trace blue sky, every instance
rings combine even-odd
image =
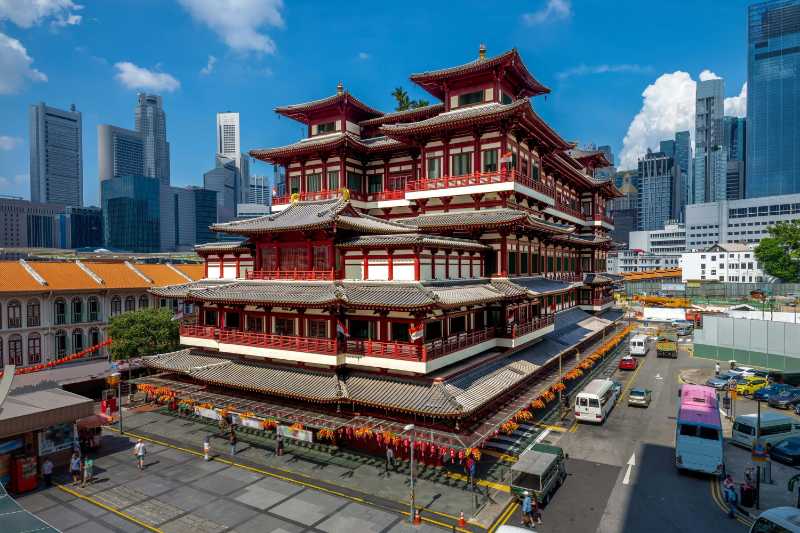
[[[746,0],[729,0],[712,2],[621,0],[534,0],[505,2],[500,10],[495,2],[281,2],[277,0],[55,0],[0,0],[0,193],[29,197],[28,170],[28,105],[40,101],[65,109],[72,102],[83,112],[84,203],[98,204],[96,125],[106,123],[132,128],[136,92],[143,89],[164,96],[173,185],[202,184],[202,173],[213,166],[216,111],[240,111],[243,150],[286,144],[303,134],[301,125],[272,113],[273,107],[331,95],[338,81],[369,105],[388,111],[394,107],[390,92],[400,84],[415,97],[429,97],[407,79],[410,73],[464,63],[476,58],[478,45],[485,41],[490,56],[516,46],[535,77],[552,89],[552,95],[535,99],[534,106],[567,140],[611,145],[618,159],[623,147],[628,165],[646,148],[677,129],[693,128],[693,84],[700,77],[717,75],[726,79],[726,96],[738,97],[746,80]],[[744,99],[730,98],[730,113],[742,113]],[[272,170],[258,162],[256,172],[267,173]]]

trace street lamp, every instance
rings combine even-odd
[[[410,443],[410,486],[411,490],[410,507],[410,521],[413,525],[415,512],[415,502],[414,479],[414,464],[415,442],[415,424],[409,424],[404,427],[404,432],[411,432]]]

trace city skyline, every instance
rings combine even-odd
[[[199,185],[210,158],[197,157],[197,153],[213,153],[215,113],[232,108],[242,113],[242,151],[298,139],[302,135],[297,126],[273,116],[272,108],[300,98],[313,99],[332,95],[340,78],[347,89],[362,96],[367,103],[386,112],[393,109],[392,89],[401,84],[415,99],[425,94],[408,80],[407,74],[471,60],[478,42],[486,42],[490,53],[516,46],[533,65],[532,70],[553,92],[536,106],[538,111],[574,141],[610,145],[625,169],[625,154],[643,155],[637,143],[650,144],[684,128],[679,121],[668,135],[669,120],[655,120],[656,130],[636,132],[637,117],[653,107],[643,92],[659,92],[665,80],[696,80],[706,68],[725,78],[730,92],[726,97],[737,97],[746,76],[746,2],[735,2],[714,9],[719,28],[671,47],[671,54],[652,54],[650,50],[620,52],[612,43],[591,41],[592,54],[587,55],[587,26],[634,19],[646,10],[635,2],[603,10],[598,3],[557,2],[566,9],[554,12],[544,0],[499,14],[479,4],[457,16],[463,27],[489,16],[500,19],[507,32],[489,32],[476,23],[443,46],[437,29],[408,20],[400,31],[413,31],[419,38],[401,47],[392,39],[358,38],[335,50],[310,49],[308,36],[318,29],[317,23],[299,23],[311,19],[331,22],[349,20],[359,11],[367,25],[398,19],[389,11],[367,11],[353,5],[341,10],[299,4],[290,8],[267,2],[260,4],[277,6],[273,14],[237,19],[243,30],[252,31],[260,44],[255,50],[234,42],[216,25],[209,26],[188,1],[180,4],[157,4],[161,19],[169,21],[171,32],[160,33],[158,49],[142,49],[134,44],[147,34],[132,36],[113,21],[125,18],[133,30],[147,11],[123,3],[113,9],[89,2],[80,12],[81,22],[50,31],[56,15],[23,21],[0,11],[0,34],[21,44],[28,60],[22,77],[3,89],[0,111],[7,120],[0,134],[0,182],[6,192],[28,197],[28,163],[19,159],[27,150],[24,109],[39,99],[65,109],[73,100],[84,113],[85,204],[98,204],[96,125],[106,123],[129,127],[137,91],[162,95],[169,120],[168,138],[171,148],[173,185]],[[181,49],[175,42],[201,38],[205,44],[195,52],[176,57],[169,48]],[[716,39],[725,55],[715,55],[709,37]],[[665,12],[664,35],[676,29]],[[292,81],[301,77],[310,81],[299,88]],[[253,172],[267,175],[271,170],[259,165]],[[80,67],[83,79],[68,78]],[[665,6],[667,12],[680,11],[680,6]]]

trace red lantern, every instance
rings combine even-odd
[[[455,452],[454,448],[450,448],[449,453],[450,457],[450,461],[453,462],[455,461]]]
[[[458,454],[459,462],[460,465],[463,464],[464,458],[464,452],[463,450],[459,450]]]

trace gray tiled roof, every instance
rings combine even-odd
[[[368,126],[376,126],[390,122],[402,122],[405,117],[413,117],[417,115],[431,115],[439,113],[444,110],[444,103],[438,103],[422,107],[405,110],[386,113],[380,117],[364,120],[358,124],[363,127]]]
[[[522,287],[535,294],[545,294],[562,292],[571,288],[576,285],[580,285],[580,282],[576,283],[542,277],[543,276],[532,276],[530,277],[517,277],[511,278],[514,284]]]
[[[436,306],[438,302],[432,292],[427,290],[420,283],[376,282],[350,282],[346,281],[342,283],[344,290],[344,304],[351,307],[382,308],[426,308]]]
[[[583,281],[585,285],[596,285],[614,283],[612,282],[616,281],[602,273],[585,273]]]
[[[244,246],[249,241],[245,240],[240,241],[218,242],[213,242],[198,244],[194,245],[194,249],[199,251],[210,250],[227,250],[239,248]]]
[[[195,290],[199,290],[234,283],[234,280],[226,279],[204,279],[182,284],[172,285],[157,287],[153,287],[149,289],[150,293],[160,297],[177,298],[186,298],[189,292]]]
[[[338,302],[342,296],[340,287],[332,282],[320,281],[294,281],[274,280],[268,281],[254,280],[250,281],[238,280],[231,283],[189,291],[189,296],[203,301],[239,304],[251,304],[272,303],[277,305],[288,304],[296,304],[308,307],[321,307]]]
[[[528,98],[522,98],[509,104],[505,104],[494,102],[462,108],[447,112],[442,113],[427,119],[415,122],[406,123],[386,124],[381,126],[381,130],[389,134],[394,134],[437,126],[454,122],[467,121],[497,115],[503,115],[511,113],[529,104]]]
[[[362,235],[349,240],[338,243],[339,247],[384,246],[418,245],[429,248],[450,248],[455,249],[480,251],[488,249],[489,247],[477,241],[472,240],[414,233],[407,234],[377,235]]]
[[[568,233],[574,230],[572,226],[546,221],[527,212],[510,208],[493,208],[482,210],[474,210],[461,212],[434,213],[421,215],[411,218],[397,219],[398,223],[423,230],[434,230],[442,228],[478,228],[509,225],[514,224],[527,225],[555,233]]]

